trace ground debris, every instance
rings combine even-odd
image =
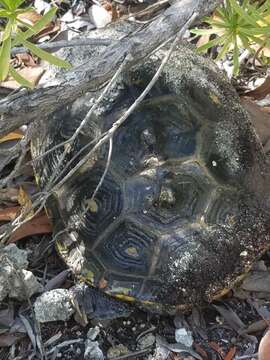
[[[44,289],[32,272],[24,269],[28,267],[28,262],[27,258],[28,254],[27,251],[19,249],[15,244],[10,244],[0,250],[1,265],[0,272],[0,301],[4,300],[7,296],[14,299],[23,300],[27,299],[35,293],[41,292]]]
[[[60,320],[64,321],[69,319],[74,312],[71,302],[71,295],[69,291],[65,289],[53,289],[55,290],[48,291],[44,293],[36,299],[34,306],[35,312],[36,317],[38,321],[43,322],[57,321]]]

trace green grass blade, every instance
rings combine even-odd
[[[0,0],[0,4],[2,4],[3,5],[5,9],[10,10],[11,10],[10,5],[8,0]]]
[[[236,0],[228,0],[234,12],[238,14],[240,17],[244,18],[244,19],[255,27],[257,27],[258,26],[256,20],[246,11],[238,4]]]
[[[28,48],[29,50],[40,58],[44,60],[49,62],[49,63],[66,69],[70,69],[72,67],[70,63],[55,56],[39,48],[33,44],[26,40],[21,40],[22,43],[24,47]]]
[[[210,48],[217,45],[223,45],[226,40],[226,35],[223,35],[223,36],[215,38],[216,39],[211,40],[207,43],[198,48],[197,50],[202,53],[206,51]]]
[[[239,27],[239,33],[244,33],[248,35],[254,36],[259,35],[265,35],[269,36],[270,32],[270,26],[261,27],[258,25],[257,24],[257,28],[253,28]]]
[[[5,39],[2,43],[1,49],[0,52],[0,81],[4,81],[6,78],[8,74],[9,70],[10,55],[11,47],[11,38],[9,35],[9,37]]]
[[[18,82],[21,86],[33,89],[34,88],[34,84],[30,82],[19,74],[11,65],[9,69],[11,75],[17,83]]]
[[[216,29],[191,29],[190,32],[197,35],[210,35],[218,33]],[[220,28],[218,31],[222,31]]]
[[[2,17],[9,18],[10,16],[10,12],[4,9],[0,9],[0,17]]]
[[[230,47],[232,43],[232,35],[230,34],[226,39],[223,46],[219,52],[217,57],[216,60],[220,60],[224,58],[226,54],[229,50]]]
[[[234,42],[233,60],[233,73],[234,75],[238,75],[240,67],[239,60],[239,50],[236,38]]]
[[[19,44],[22,40],[26,40],[33,35],[39,33],[53,18],[57,10],[57,8],[52,8],[36,23],[32,26],[32,28],[24,32],[20,32],[20,37],[19,35],[18,37],[19,33],[16,35],[12,43],[12,47],[13,47]]]

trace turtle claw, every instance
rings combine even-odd
[[[73,297],[72,301],[78,317],[80,318],[80,322],[87,324],[89,319],[106,320],[111,320],[116,318],[125,317],[129,316],[132,311],[131,307],[127,304],[121,301],[111,297],[92,287],[88,286],[85,284],[78,284],[70,289],[72,293]]]

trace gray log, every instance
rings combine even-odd
[[[132,35],[121,40],[117,43],[107,47],[99,58],[91,59],[85,64],[68,71],[60,78],[55,79],[51,81],[44,87],[39,87],[32,91],[23,90],[15,94],[11,95],[0,101],[0,136],[6,134],[24,124],[29,124],[35,120],[50,114],[60,107],[74,100],[89,91],[94,91],[102,84],[111,78],[127,54],[130,54],[130,59],[127,63],[127,68],[137,63],[147,56],[165,41],[171,38],[174,34],[178,32],[194,12],[198,13],[198,19],[212,11],[222,0],[178,0],[159,17],[138,33]]]

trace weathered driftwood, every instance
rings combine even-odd
[[[178,0],[159,17],[142,30],[106,48],[104,52],[97,58],[91,59],[87,63],[68,71],[60,78],[55,79],[51,81],[44,87],[37,88],[33,91],[23,90],[0,101],[0,136],[5,134],[24,124],[28,124],[51,113],[61,106],[74,100],[88,91],[94,91],[102,84],[109,80],[113,75],[125,57],[130,54],[129,59],[126,63],[126,68],[128,68],[147,56],[181,29],[194,12],[198,13],[198,19],[212,11],[222,0]]]

